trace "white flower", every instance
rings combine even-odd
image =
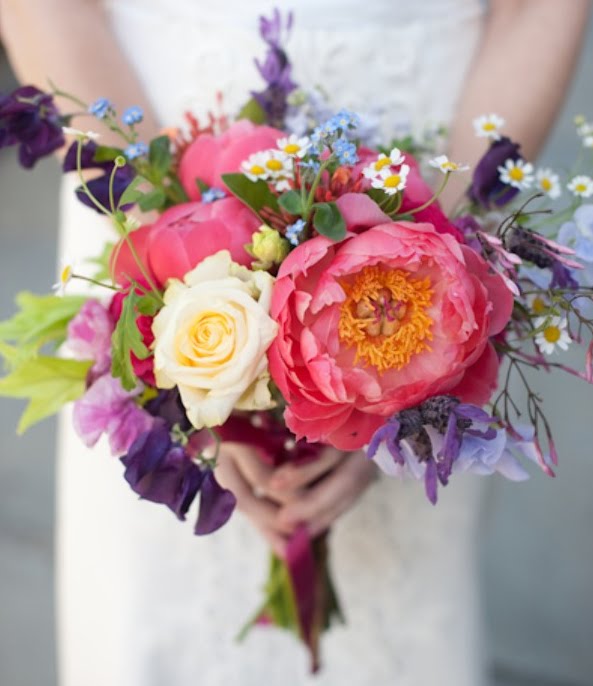
[[[544,297],[540,294],[532,294],[528,296],[527,301],[530,308],[533,313],[542,317],[548,310],[549,306]]]
[[[383,168],[376,177],[372,180],[372,187],[375,188],[382,189],[387,195],[392,195],[404,189],[406,185],[407,176],[410,170],[409,165],[402,165],[399,170],[395,171],[388,167]]]
[[[383,153],[380,154],[375,162],[364,168],[362,173],[367,178],[373,179],[376,177],[385,169],[392,166],[399,166],[405,161],[405,157],[398,148],[393,148],[388,156]]]
[[[489,115],[483,115],[478,117],[473,120],[473,124],[476,136],[488,138],[492,140],[500,140],[501,137],[500,130],[505,124],[505,120],[501,117],[495,114],[491,114]]]
[[[435,158],[434,158],[429,161],[429,165],[433,167],[438,169],[445,174],[452,173],[463,172],[469,170],[469,166],[460,164],[449,160],[446,155],[441,155]]]
[[[292,174],[292,159],[282,151],[276,150],[259,151],[253,154],[245,161],[241,165],[241,169],[246,176],[252,181],[273,179],[277,179]]]
[[[499,177],[503,183],[507,184],[521,190],[529,188],[533,182],[533,165],[521,159],[516,160],[506,159],[504,166],[498,166]]]
[[[164,296],[165,304],[153,321],[155,374],[158,388],[178,387],[189,421],[198,429],[223,424],[235,408],[245,410],[264,410],[274,406],[269,387],[269,376],[266,352],[276,335],[278,325],[268,316],[274,280],[266,271],[252,271],[233,262],[228,251],[223,250],[205,259],[181,281],[174,279],[170,281]]]
[[[575,196],[587,198],[593,195],[593,180],[591,177],[584,175],[577,175],[567,185],[568,190],[572,192]]]
[[[84,131],[74,128],[63,126],[62,131],[65,135],[69,135],[74,136],[83,140],[96,140],[100,138],[100,134],[92,131]]]
[[[535,342],[541,352],[548,355],[552,354],[557,346],[563,350],[567,350],[571,342],[571,339],[566,329],[567,325],[566,319],[561,318],[557,317],[539,317],[535,319],[534,324],[536,328],[544,327],[542,331],[536,335]]]
[[[559,176],[550,169],[548,168],[542,168],[537,171],[536,176],[536,184],[540,190],[548,196],[553,199],[560,197],[561,193],[561,186]]]
[[[52,285],[52,290],[56,292],[59,295],[64,295],[67,284],[72,280],[74,272],[74,266],[68,263],[63,266],[60,272],[58,281]]]
[[[282,138],[277,141],[277,145],[280,151],[291,157],[296,157],[300,158],[304,157],[311,145],[310,139],[307,137],[299,137],[293,134],[288,137]]]
[[[281,178],[274,183],[274,187],[276,191],[281,193],[292,190],[292,186],[290,182],[287,178]]]

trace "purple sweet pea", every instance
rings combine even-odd
[[[62,130],[65,119],[60,114],[55,105],[51,95],[40,90],[33,86],[24,86],[15,90],[9,95],[0,95],[0,148],[19,144],[19,163],[26,168],[32,168],[38,160],[49,155],[64,145],[65,140]]]
[[[140,392],[140,388],[132,392],[124,390],[119,380],[107,373],[95,381],[81,398],[75,402],[73,414],[74,428],[87,448],[94,446],[104,432],[108,436],[112,454],[119,455],[126,452],[139,435],[151,429],[155,422],[154,418],[135,403],[135,398]]]
[[[76,360],[95,360],[90,372],[93,381],[106,373],[111,367],[111,338],[114,328],[114,323],[107,309],[100,302],[91,299],[85,302],[78,313],[69,323],[68,330],[67,345]]]
[[[522,481],[528,479],[529,475],[512,452],[513,450],[525,454],[518,442],[511,438],[504,429],[498,429],[494,437],[486,440],[482,437],[469,435],[465,436],[457,459],[454,465],[453,473],[467,472],[479,475],[490,475],[497,472],[506,478],[513,481]]]
[[[262,38],[268,45],[268,50],[264,62],[255,60],[256,66],[267,86],[264,90],[251,93],[254,98],[264,110],[268,124],[282,129],[287,111],[287,95],[297,87],[291,76],[291,65],[285,52],[281,45],[283,31],[288,37],[292,24],[292,13],[289,13],[284,22],[279,11],[275,9],[271,20],[260,16],[260,34]]]
[[[111,174],[113,169],[113,161],[100,162],[95,160],[97,149],[97,144],[91,140],[82,145],[81,158],[81,169],[97,169],[105,171],[102,175],[87,182],[88,189],[96,199],[105,207],[109,208],[110,204],[109,187]],[[117,169],[114,175],[113,186],[113,202],[117,205],[122,195],[135,176],[135,171],[131,165],[127,164]],[[63,169],[65,173],[77,170],[77,151],[79,143],[74,141],[68,150],[63,163]],[[94,210],[99,211],[83,189],[80,187],[76,189],[76,195],[81,202]],[[121,209],[128,209],[131,205],[125,205]]]
[[[506,137],[501,138],[493,143],[476,166],[468,194],[471,200],[487,209],[493,204],[497,206],[502,206],[509,202],[518,194],[519,190],[500,181],[498,167],[503,165],[506,160],[510,159],[515,161],[521,159],[520,146]]]

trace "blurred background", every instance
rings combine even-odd
[[[593,388],[577,380],[554,375],[542,380],[539,386],[554,426],[561,459],[558,477],[553,480],[536,471],[529,483],[516,485],[495,477],[489,479],[484,507],[480,556],[484,607],[487,619],[489,659],[493,686],[593,686],[593,509]],[[17,402],[0,399],[0,685],[5,686],[55,686],[53,571],[54,468],[54,423],[49,420],[18,439],[14,431],[21,408]],[[13,150],[0,150],[0,320],[13,314],[13,293],[22,289],[45,293],[55,280],[59,168],[54,160],[43,160],[32,174],[19,168]],[[593,21],[581,62],[563,113],[540,160],[556,168],[567,167],[576,159],[579,143],[574,133],[573,117],[579,112],[593,118]],[[0,46],[0,91],[11,90],[16,85]],[[582,366],[582,354],[573,350],[573,364]]]

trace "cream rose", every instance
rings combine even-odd
[[[233,262],[228,251],[223,250],[205,259],[181,281],[171,280],[164,295],[165,305],[154,319],[153,330],[155,337],[154,358],[156,383],[159,388],[178,387],[189,419],[196,428],[222,425],[234,409],[259,410],[274,407],[269,388],[268,362],[266,352],[276,335],[278,326],[268,315],[274,278],[265,271],[252,271]]]

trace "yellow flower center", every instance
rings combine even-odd
[[[535,314],[540,315],[546,312],[547,308],[546,302],[540,297],[535,297],[532,303],[532,309]]]
[[[298,144],[292,143],[288,143],[283,149],[285,153],[290,155],[298,153],[300,151],[300,147]]]
[[[457,170],[459,165],[457,163],[450,161],[446,161],[441,165],[443,169],[448,170],[454,171]]]
[[[522,169],[518,167],[514,166],[509,172],[509,176],[512,180],[517,181],[522,181],[524,178],[524,173]]]
[[[430,349],[428,341],[432,339],[432,320],[427,313],[433,293],[429,278],[421,279],[415,278],[410,273],[397,269],[388,270],[377,266],[363,268],[351,281],[342,283],[347,297],[340,309],[340,318],[338,331],[341,342],[349,348],[356,347],[355,363],[360,359],[374,367],[381,373],[390,369],[400,369],[409,363],[412,356]]]
[[[256,176],[261,175],[265,173],[265,169],[261,166],[256,164],[251,166],[250,171],[251,174]]]
[[[547,342],[552,343],[556,343],[560,339],[561,335],[561,331],[559,327],[551,325],[544,329],[543,335]]]
[[[234,329],[232,321],[223,313],[214,311],[204,311],[199,314],[187,329],[180,330],[175,348],[177,352],[178,362],[185,366],[198,367],[210,364],[217,366],[225,363],[233,356],[234,345],[226,345],[221,349],[223,343],[234,339]]]
[[[282,162],[276,159],[271,159],[266,162],[266,164],[267,168],[275,172],[281,171],[283,169],[283,165]]]
[[[496,130],[496,126],[494,123],[490,122],[485,122],[482,126],[483,130],[487,132],[491,132]]]
[[[587,189],[587,188],[586,184],[582,183],[579,183],[575,185],[575,191],[578,193],[584,193]]]
[[[385,167],[390,165],[391,163],[391,159],[387,157],[386,157],[379,159],[375,162],[374,167],[376,171],[379,171]]]
[[[385,178],[384,183],[384,188],[396,188],[400,185],[401,181],[401,176],[397,174],[389,176]]]
[[[66,265],[61,272],[60,277],[60,281],[62,285],[63,285],[67,284],[70,280],[72,276],[72,268],[70,265]]]
[[[552,184],[549,178],[542,178],[540,182],[541,189],[548,193],[552,188]]]

